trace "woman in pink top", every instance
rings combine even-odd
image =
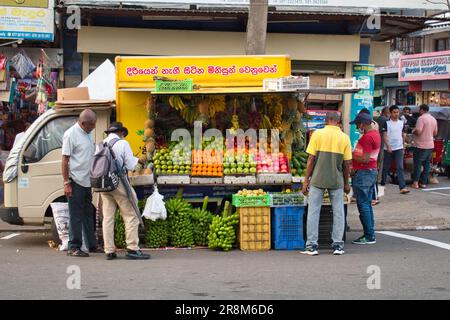
[[[434,147],[434,136],[436,136],[438,132],[437,122],[435,118],[429,114],[429,106],[424,104],[420,106],[419,114],[421,115],[417,121],[416,126],[413,132],[414,134],[414,143],[415,147],[414,154],[414,168],[412,188],[418,189],[419,188],[426,188],[430,169],[430,163],[432,154]],[[423,166],[423,171],[421,171]]]

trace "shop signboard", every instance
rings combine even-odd
[[[116,69],[119,88],[156,87],[156,81],[159,77],[163,77],[169,80],[177,80],[181,81],[191,79],[194,85],[199,85],[203,87],[262,87],[264,79],[271,78],[277,78],[291,75],[291,68],[289,56],[283,55],[267,55],[263,56],[201,56],[147,57],[120,57],[116,58]]]
[[[358,92],[352,95],[351,111],[350,115],[352,121],[354,119],[361,109],[367,108],[370,112],[372,116],[373,113],[374,93],[374,84],[375,80],[374,76],[375,72],[375,65],[367,64],[354,64],[353,69],[353,76],[356,77],[357,81],[361,83],[363,82],[367,84],[367,86],[363,88]],[[353,149],[360,137],[360,133],[358,131],[355,125],[350,125],[350,137],[352,145]]]
[[[309,131],[311,131],[324,128],[325,126],[325,120],[327,112],[335,112],[340,115],[342,114],[338,111],[332,110],[307,110],[307,117],[304,118],[304,124],[305,128]]]
[[[0,39],[18,39],[29,40],[50,41],[54,41],[54,18],[53,1],[37,1],[33,2],[20,0],[15,2],[14,6],[0,6]],[[46,7],[42,7],[45,2]]]
[[[450,51],[443,51],[441,52],[436,52],[412,55],[405,55],[400,58],[399,81],[422,81],[450,79]]]

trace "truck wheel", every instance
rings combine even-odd
[[[55,221],[56,220],[52,219],[51,228],[51,239],[55,244],[60,245],[61,243],[61,241],[59,237]]]

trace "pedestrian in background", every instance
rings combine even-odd
[[[378,181],[381,181],[382,177],[383,168],[384,156],[384,147],[383,134],[382,130],[385,125],[385,123],[389,120],[390,116],[390,114],[389,107],[384,107],[382,110],[380,117],[378,117],[377,121],[380,135],[382,139],[381,140],[381,144],[380,153],[378,157],[377,163],[378,171]]]
[[[324,129],[320,129],[315,131],[312,136],[307,149],[309,155],[307,163],[307,169],[303,186],[303,193],[309,196],[309,204],[307,222],[307,238],[306,249],[300,253],[308,255],[318,255],[318,234],[320,215],[323,199],[324,191],[328,190],[331,202],[333,213],[333,230],[332,234],[333,244],[333,254],[338,255],[344,254],[344,246],[343,237],[345,229],[344,192],[348,194],[350,192],[349,179],[350,168],[352,156],[350,138],[339,128],[340,120],[340,115],[334,112],[328,112],[326,115],[326,125]]]
[[[413,132],[414,136],[414,152],[413,156],[414,162],[414,168],[412,188],[418,189],[419,188],[427,188],[428,180],[430,169],[430,163],[434,147],[434,138],[438,133],[437,120],[429,114],[429,106],[425,104],[422,104],[419,109],[420,116],[417,121],[416,126]]]
[[[68,255],[79,257],[88,257],[89,254],[81,250],[83,238],[83,230],[87,241],[87,246],[90,252],[103,252],[97,245],[97,241],[95,235],[95,212],[92,203],[92,196],[89,169],[94,156],[95,146],[94,139],[92,133],[96,125],[96,115],[91,109],[85,109],[80,115],[77,123],[67,130],[64,134],[62,148],[62,174],[64,181],[64,191],[68,200],[69,208],[69,246]]]
[[[368,113],[361,111],[354,120],[349,124],[355,124],[362,135],[357,144],[353,153],[353,161],[352,165],[353,169],[352,184],[361,221],[364,231],[364,235],[352,242],[355,244],[375,244],[376,242],[374,227],[375,225],[372,205],[373,193],[374,193],[378,175],[377,168],[377,158],[380,150],[381,142],[381,137],[378,131],[373,128],[371,116]]]
[[[404,123],[400,118],[400,112],[399,107],[394,105],[390,107],[390,119],[384,125],[382,129],[382,133],[384,144],[384,154],[383,169],[381,185],[385,186],[388,174],[390,169],[391,161],[394,160],[396,165],[396,169],[399,186],[401,194],[406,194],[410,192],[406,187],[406,184],[404,176],[404,144],[405,132],[404,134],[405,127]]]
[[[127,249],[126,258],[131,259],[140,260],[149,259],[150,255],[143,253],[139,247],[139,221],[131,202],[132,201],[138,202],[135,193],[131,199],[128,196],[123,182],[121,180],[116,190],[108,192],[102,192],[101,195],[103,206],[103,228],[104,248],[107,260],[112,260],[117,258],[114,237],[115,215],[118,206],[125,225]],[[139,159],[135,157],[128,142],[122,138],[128,136],[128,130],[120,121],[112,124],[105,132],[109,135],[103,142],[110,146],[119,168],[124,171],[126,177],[126,170],[134,170],[138,163]]]

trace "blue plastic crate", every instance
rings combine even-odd
[[[305,212],[305,206],[287,206],[283,207],[277,207],[272,209],[272,244],[274,249],[279,250],[301,250],[305,248],[303,220],[303,216]]]

